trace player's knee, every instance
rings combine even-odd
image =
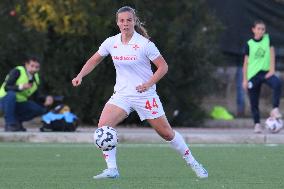
[[[161,133],[161,137],[167,141],[169,141],[173,140],[174,136],[174,132],[172,131],[168,131],[166,132],[162,134]]]
[[[102,127],[103,125],[103,124],[99,122],[97,126],[98,126],[98,128]]]
[[[99,122],[97,126],[98,126],[98,128],[105,126],[108,126],[113,127],[113,125],[112,124],[108,124],[104,122]]]
[[[98,128],[102,127],[102,126],[106,125],[106,122],[102,119],[100,119],[97,126],[98,126]]]

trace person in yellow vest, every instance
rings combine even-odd
[[[16,131],[26,131],[26,128],[22,127],[22,122],[30,120],[37,116],[44,114],[47,110],[46,107],[52,105],[54,100],[52,96],[43,97],[43,105],[32,100],[29,100],[31,96],[36,96],[36,99],[40,99],[39,98],[38,88],[40,84],[40,80],[38,72],[40,69],[40,64],[37,58],[33,57],[28,57],[24,62],[24,66],[18,66],[11,70],[7,76],[6,76],[5,80],[0,89],[0,102],[1,108],[4,113],[5,123],[5,131],[13,132]]]
[[[246,45],[245,50],[243,69],[243,88],[248,91],[251,108],[252,113],[254,122],[254,133],[261,133],[263,129],[260,123],[259,100],[260,93],[261,89],[261,85],[264,83],[268,85],[273,91],[272,109],[270,115],[272,117],[278,119],[282,117],[282,116],[279,110],[279,106],[281,94],[281,82],[279,78],[275,75],[275,51],[269,35],[266,32],[266,27],[263,21],[258,20],[254,22],[253,28],[252,26],[253,38],[248,41]]]

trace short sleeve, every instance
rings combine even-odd
[[[111,41],[110,38],[107,38],[100,46],[98,52],[100,55],[104,57],[109,55],[110,54],[109,50],[111,45]]]
[[[247,43],[246,43],[243,49],[243,54],[245,55],[249,55],[249,47]]]
[[[152,61],[156,59],[160,54],[159,50],[157,48],[153,42],[150,41],[146,44],[145,49],[145,53],[148,58]]]

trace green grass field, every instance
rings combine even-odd
[[[284,145],[192,145],[191,149],[196,157],[207,169],[209,173],[209,178],[204,180],[197,179],[193,172],[185,164],[176,152],[166,145],[152,144],[121,144],[118,149],[118,163],[120,170],[121,178],[114,180],[93,180],[92,176],[98,173],[106,167],[100,151],[90,144],[45,144],[23,143],[0,143],[0,188],[5,189],[111,189],[181,189],[186,188],[199,189],[220,189],[224,188],[235,189],[277,189],[284,188]]]

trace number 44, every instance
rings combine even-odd
[[[145,108],[151,110],[152,110],[153,106],[154,107],[158,108],[158,106],[156,102],[156,100],[154,97],[152,101],[152,107],[150,101],[148,100],[146,101]]]

